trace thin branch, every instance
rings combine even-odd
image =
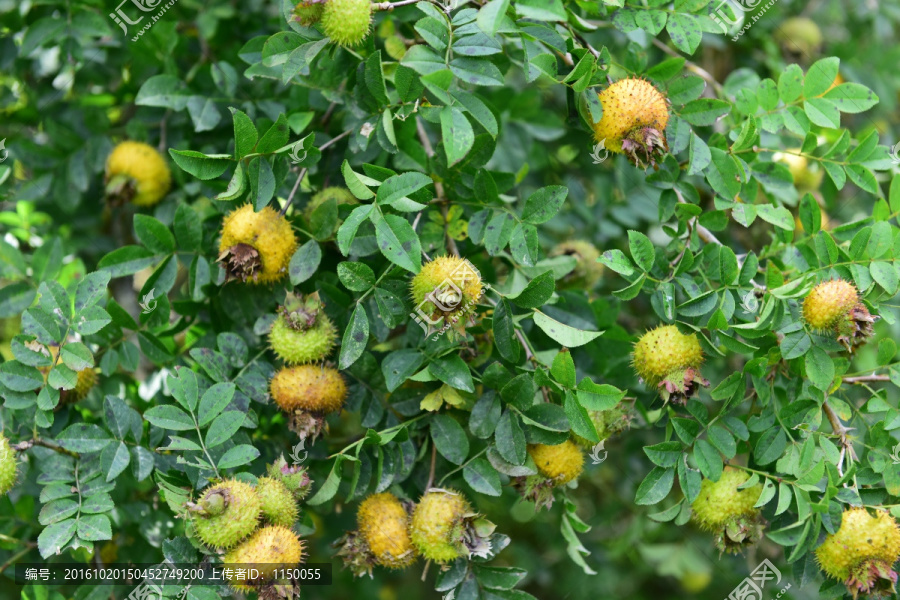
[[[844,383],[861,384],[859,383],[873,382],[890,381],[890,377],[887,375],[880,375],[872,374],[874,375],[859,376],[842,378]]]
[[[421,0],[401,0],[397,2],[386,2],[376,3],[373,5],[373,9],[382,11],[387,10],[392,10],[395,8],[415,4]]]
[[[35,438],[35,439],[24,441],[12,446],[13,449],[17,451],[24,451],[36,446],[41,446],[72,457],[75,458],[80,458],[80,454],[69,450],[55,443],[44,440],[40,438]]]
[[[279,214],[282,216],[284,216],[291,205],[293,200],[296,193],[299,188],[301,182],[305,176],[308,171],[307,167],[302,168],[290,193],[286,201]]]
[[[696,216],[692,220],[694,228],[701,240],[707,243],[710,243],[718,245],[723,245],[711,231],[699,223]],[[685,204],[689,204],[684,198],[681,193],[677,188],[672,188],[677,196],[678,203]]]
[[[443,184],[438,181],[434,181],[435,190],[437,197],[442,203],[441,210],[445,223],[445,237],[447,248],[449,253],[455,256],[459,256],[460,254],[455,241],[449,234],[447,227],[447,222],[448,208],[444,191]],[[417,134],[429,160],[433,157],[435,153],[434,149],[427,135],[422,119],[417,116],[416,118]]]
[[[429,477],[425,489],[426,493],[429,489],[430,490],[433,484],[435,475],[436,455],[436,446],[432,442],[432,450],[430,464],[430,470]]]
[[[823,405],[823,409],[832,427],[833,432],[840,437],[840,440],[842,447],[848,449],[851,455],[855,460],[856,456],[849,437],[848,434],[851,429],[844,426],[837,414],[825,400]]]
[[[723,86],[707,71],[695,63],[689,60],[685,60],[689,70],[693,71],[711,85],[719,95],[723,94]],[[658,39],[654,38],[652,43],[667,54],[674,57],[683,58],[680,54],[670,48]]]

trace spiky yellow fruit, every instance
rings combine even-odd
[[[576,258],[576,265],[573,271],[564,276],[558,283],[558,287],[590,290],[598,283],[602,276],[604,271],[603,265],[597,261],[600,256],[598,249],[591,243],[583,240],[571,240],[559,244],[550,252],[550,256],[572,256]]]
[[[774,36],[775,40],[788,52],[801,55],[808,60],[813,59],[820,51],[823,41],[823,34],[815,21],[807,17],[793,17],[783,21],[776,29]]]
[[[643,79],[631,77],[615,82],[600,93],[599,98],[603,107],[603,115],[600,121],[593,124],[594,133],[596,141],[604,143],[605,148],[615,153],[625,153],[632,162],[642,167],[653,163],[668,150],[665,132],[669,117],[667,99],[654,85]]]
[[[710,384],[698,373],[703,361],[703,353],[695,333],[684,335],[674,325],[666,325],[646,332],[635,345],[633,355],[633,364],[638,375],[651,387],[658,388],[666,401],[670,399],[683,404],[699,390],[699,386]]]
[[[748,473],[726,466],[717,482],[704,479],[701,483],[700,493],[692,505],[693,519],[702,529],[717,533],[716,542],[722,551],[737,552],[744,546],[759,541],[762,531],[762,520],[759,509],[753,507],[762,493],[762,484],[757,484],[743,490],[737,489],[751,478]]]
[[[259,212],[254,212],[253,205],[247,204],[227,215],[224,220],[219,248],[219,261],[223,263],[229,279],[238,279],[255,283],[267,283],[280,280],[287,274],[289,262],[297,246],[296,237],[289,222],[273,208],[268,206]]]
[[[109,196],[120,198],[125,201],[130,201],[137,206],[148,207],[157,204],[169,191],[171,184],[171,176],[169,168],[165,160],[156,149],[144,143],[131,141],[124,141],[117,145],[107,159],[106,172],[107,192]]]
[[[348,189],[340,187],[326,187],[314,195],[312,197],[303,210],[304,217],[309,221],[316,209],[331,200],[335,201],[337,205],[353,205],[358,204],[358,200]]]
[[[805,320],[811,328],[820,331],[825,331],[834,328],[850,311],[859,301],[859,295],[854,285],[842,279],[835,279],[821,283],[814,287],[804,301],[803,308],[803,315]]]
[[[321,24],[326,35],[339,45],[346,47],[353,47],[365,40],[369,33],[372,19],[372,3],[368,0],[327,0],[321,19]]]
[[[468,260],[454,256],[439,256],[424,265],[418,274],[411,281],[411,292],[416,309],[429,317],[434,322],[449,319],[458,319],[474,311],[477,302],[481,297],[483,288],[480,273]]]
[[[866,307],[860,300],[856,287],[851,283],[841,279],[833,279],[816,285],[803,302],[803,317],[810,328],[821,333],[830,332],[834,333],[839,341],[850,351],[865,343],[874,333],[873,324],[878,318],[871,315]]]
[[[409,514],[401,501],[392,494],[386,492],[368,496],[360,505],[357,515],[358,528],[377,564],[394,569],[401,569],[411,564],[416,559],[416,551],[409,536]]]
[[[815,551],[820,568],[831,578],[843,581],[855,599],[859,593],[887,596],[894,592],[897,575],[892,566],[900,557],[900,528],[896,522],[886,511],[877,510],[874,517],[863,507],[852,507],[843,512],[841,525],[837,533],[827,535],[825,541]]]
[[[7,494],[16,482],[17,474],[17,463],[15,451],[11,447],[8,440],[4,435],[0,434],[0,496]]]
[[[325,4],[325,0],[303,0],[294,7],[293,16],[294,20],[307,27],[312,25],[320,21]]]
[[[553,480],[554,485],[563,485],[577,478],[583,470],[584,458],[582,452],[576,444],[571,441],[567,440],[558,445],[530,444],[527,451],[534,461],[539,472],[547,478]]]
[[[260,499],[262,517],[271,524],[291,528],[298,517],[298,509],[293,494],[280,480],[268,477],[260,477],[255,491]]]
[[[424,558],[440,563],[445,563],[453,560],[464,554],[461,541],[465,527],[464,522],[471,509],[466,499],[455,491],[431,490],[423,496],[413,512],[410,528],[410,535],[412,542]]]
[[[292,569],[304,559],[303,543],[292,530],[283,526],[274,525],[262,527],[242,543],[225,555],[223,561],[225,566],[234,565],[233,569],[237,571],[239,565],[246,565],[245,569],[251,566],[257,570],[258,577],[251,579],[240,579],[235,572],[230,579],[232,586],[245,592],[251,585],[257,585],[273,580],[278,569]]]
[[[347,389],[345,381],[338,371],[332,368],[313,365],[302,365],[282,369],[271,379],[270,388],[272,397],[282,410],[289,413],[298,410],[321,415],[340,411],[347,396]]]
[[[200,540],[210,548],[230,548],[239,542],[256,529],[261,511],[261,501],[253,486],[237,480],[226,480],[207,489],[198,503],[200,511],[193,518],[193,526]]]

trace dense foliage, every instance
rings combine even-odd
[[[900,545],[900,462],[897,346],[900,281],[900,177],[897,138],[897,6],[889,2],[650,0],[239,1],[137,0],[114,7],[98,0],[0,1],[0,395],[0,597],[110,598],[108,585],[12,584],[15,563],[299,562],[335,564],[333,587],[301,586],[304,597],[472,599],[725,597],[766,558],[781,571],[763,590],[769,597],[810,598],[891,592]],[[167,585],[164,595],[200,600],[240,593],[291,597],[291,584],[233,580],[233,587]]]

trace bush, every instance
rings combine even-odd
[[[892,592],[900,546],[900,464],[897,343],[900,188],[898,146],[880,145],[896,132],[896,10],[874,4],[603,0],[396,1],[342,0],[106,3],[50,0],[31,4],[0,1],[4,118],[0,128],[0,316],[2,323],[0,378],[0,568],[5,598],[126,597],[140,581],[66,587],[55,581],[13,579],[16,565],[110,567],[138,564],[266,564],[256,576],[232,573],[230,585],[170,580],[159,594],[199,600],[232,595],[328,597],[474,599],[724,597],[753,581],[772,597],[814,598]],[[332,588],[279,575],[276,567],[334,565]]]

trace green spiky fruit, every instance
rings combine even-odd
[[[309,493],[312,482],[305,467],[297,465],[289,465],[282,455],[275,462],[267,466],[267,470],[268,476],[282,482],[284,485],[292,494],[297,501],[303,500]]]
[[[207,489],[198,503],[200,510],[193,519],[193,524],[198,537],[206,545],[213,548],[230,548],[239,542],[256,529],[261,511],[261,500],[252,485],[236,480],[226,480]]]
[[[107,159],[106,170],[107,198],[131,202],[138,207],[150,207],[159,203],[169,191],[171,184],[171,174],[165,159],[156,149],[143,142],[125,141],[117,145]]]
[[[348,189],[340,187],[328,187],[323,189],[314,195],[303,209],[303,214],[306,220],[310,221],[312,216],[316,209],[333,199],[337,205],[353,205],[358,204],[358,201]]]
[[[303,543],[290,528],[282,526],[272,525],[262,527],[237,547],[225,554],[223,561],[225,565],[251,565],[258,571],[258,577],[254,579],[239,579],[236,573],[230,579],[232,586],[241,591],[248,591],[250,586],[255,586],[273,580],[277,569],[291,569],[304,560]]]
[[[298,410],[319,415],[340,411],[347,396],[347,386],[339,372],[332,368],[315,365],[302,365],[284,368],[277,373],[270,382],[271,395],[280,408],[288,413]]]
[[[874,334],[873,324],[878,319],[871,315],[865,305],[861,302],[856,288],[853,284],[842,279],[833,279],[816,285],[804,300],[803,309],[803,317],[810,328],[820,333],[833,333],[842,344],[850,351],[863,344]]]
[[[274,525],[279,525],[290,528],[297,519],[298,511],[296,502],[292,493],[281,480],[268,477],[260,477],[255,491],[260,498],[262,518]]]
[[[268,206],[256,213],[252,204],[247,204],[228,214],[224,219],[219,249],[219,259],[226,271],[227,278],[253,283],[268,283],[280,280],[287,274],[288,265],[297,245],[296,237],[290,223],[278,211]]]
[[[472,511],[466,499],[455,491],[433,490],[426,493],[417,505],[413,513],[410,525],[410,535],[412,542],[424,558],[440,563],[446,563],[464,555],[462,540],[465,529],[466,518]]]
[[[900,556],[900,528],[896,522],[886,511],[878,510],[874,517],[863,507],[854,507],[843,511],[841,525],[837,533],[827,535],[825,541],[815,551],[817,560],[822,570],[831,578],[843,581],[854,598],[861,593],[874,595],[879,597],[892,595],[898,574],[891,568]]]
[[[328,0],[323,11],[321,22],[325,34],[340,46],[351,47],[358,45],[365,40],[369,33],[372,20],[372,3],[368,0]]]
[[[302,25],[308,27],[320,21],[325,5],[325,0],[303,0],[296,5],[293,12],[293,18]]]
[[[411,292],[416,309],[424,313],[434,322],[451,319],[458,319],[473,312],[478,301],[481,297],[483,288],[480,273],[468,260],[454,256],[440,256],[425,264],[411,282]]]
[[[534,461],[539,472],[545,477],[552,480],[556,486],[563,485],[577,478],[583,470],[584,458],[581,450],[572,442],[568,440],[558,445],[530,444],[527,451]]]
[[[577,261],[574,269],[558,281],[558,287],[572,289],[583,289],[592,290],[600,280],[604,271],[603,265],[596,260],[600,257],[600,253],[594,245],[589,242],[581,240],[571,240],[559,244],[550,252],[550,256],[573,256]]]
[[[416,559],[416,551],[409,536],[409,526],[410,518],[407,509],[401,501],[392,494],[385,492],[368,496],[360,505],[357,515],[357,521],[360,534],[377,564],[393,569],[401,569],[410,565]]]
[[[777,27],[774,36],[775,40],[787,51],[795,54],[799,54],[808,59],[814,58],[820,51],[823,41],[823,34],[815,21],[807,17],[793,17],[785,20]]]
[[[703,361],[703,353],[698,340],[695,334],[684,335],[674,325],[666,325],[646,332],[635,345],[633,355],[633,365],[638,375],[651,387],[658,388],[664,399],[683,404],[698,392],[700,385],[708,386],[709,382],[702,378],[699,371]]]
[[[324,311],[317,293],[304,298],[289,293],[269,333],[270,346],[279,358],[287,364],[301,364],[320,361],[327,357],[337,341],[337,330]]]
[[[16,455],[8,440],[4,435],[0,434],[0,496],[7,494],[16,482],[17,474],[17,464]]]
[[[759,509],[753,507],[762,493],[762,484],[757,484],[745,489],[737,489],[750,479],[749,473],[726,466],[717,483],[703,478],[699,495],[692,504],[693,519],[702,529],[716,533],[716,543],[722,551],[739,552],[743,546],[755,543],[760,539],[762,532],[762,519]]]

